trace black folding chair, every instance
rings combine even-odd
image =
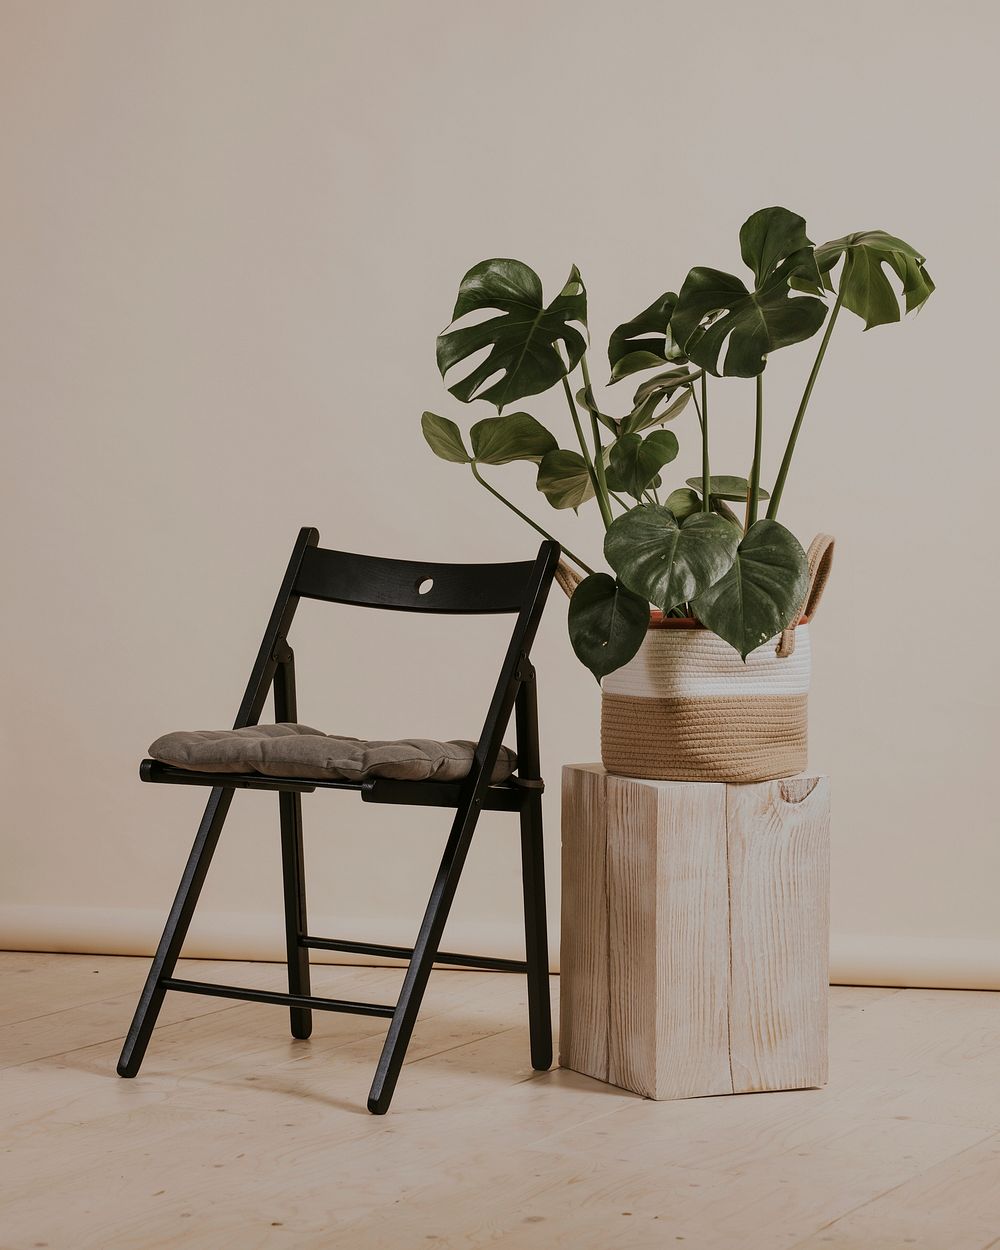
[[[139,766],[142,781],[213,787],[116,1069],[123,1078],[137,1075],[167,990],[288,1005],[293,1037],[310,1037],[313,1009],[386,1017],[391,1021],[369,1095],[368,1110],[383,1115],[389,1107],[432,967],[436,963],[527,974],[531,1063],[537,1071],[550,1068],[552,1053],[544,884],[540,772],[535,673],[529,655],[559,556],[558,543],[543,541],[535,561],[474,565],[435,564],[370,557],[320,548],[317,529],[303,527],[295,545],[233,728],[257,725],[273,681],[275,722],[296,721],[295,662],[286,638],[300,597],[391,610],[463,614],[518,614],[468,777],[458,782],[379,780],[350,781],[274,777],[253,773],[199,773],[147,759]],[[413,948],[310,936],[307,926],[300,794],[318,789],[357,790],[365,802],[455,808],[451,830]],[[278,791],[289,990],[287,994],[175,978],[175,966],[236,789]],[[519,812],[527,959],[520,961],[440,952],[438,947],[481,810]],[[310,994],[310,948],[409,959],[397,1004],[383,1005],[315,997]],[[494,767],[512,711],[516,712],[517,774],[506,783],[491,784]]]

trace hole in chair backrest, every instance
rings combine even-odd
[[[420,580],[416,586],[417,592],[421,595],[426,595],[433,588],[434,582],[432,578],[428,577]]]

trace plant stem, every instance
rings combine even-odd
[[[589,372],[589,368],[586,355],[586,351],[581,355],[580,365],[584,383],[584,387],[587,399],[592,408],[596,408],[596,400],[594,396]]]
[[[703,430],[703,419],[700,405],[699,405],[696,391],[693,385],[690,388],[691,397],[695,407],[699,423],[699,428]]]
[[[768,518],[775,520],[802,422],[844,298],[844,284],[841,278],[841,286],[810,374],[789,436],[773,490],[767,514]]]
[[[593,482],[595,482],[594,467],[583,431],[568,379],[565,375],[562,381],[584,461]]]
[[[563,386],[579,442],[582,454],[601,513],[606,528],[611,524],[612,517],[606,495],[602,495],[600,482],[585,438],[568,378],[564,375],[562,380]],[[603,476],[603,463],[601,469]]]
[[[707,392],[707,375],[703,373],[701,379],[701,406],[700,413],[702,440],[702,476],[703,498],[703,511],[708,514],[711,510],[710,501],[709,429],[709,416]]]
[[[746,532],[756,522],[758,514],[762,445],[763,417],[763,378],[762,373],[755,377],[756,387],[755,426],[753,463],[751,468],[750,485],[745,525]]]
[[[594,411],[596,403],[592,387],[586,353],[584,351],[580,361],[586,395],[590,410],[594,448],[594,464],[598,486],[597,497],[606,528],[610,525],[613,518],[608,500],[608,489],[606,479],[602,444],[598,419]]]
[[[470,466],[474,477],[486,490],[517,515],[521,519],[545,538],[559,543],[562,553],[588,574],[592,574],[594,570],[564,545],[519,509],[481,476],[474,461]]]

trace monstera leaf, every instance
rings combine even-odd
[[[673,337],[670,327],[671,317],[677,302],[677,294],[668,291],[632,320],[617,327],[610,337],[608,351],[611,368],[610,384],[639,371],[662,366],[666,362],[683,362],[686,358]]]
[[[685,366],[668,370],[651,378],[640,384],[633,397],[633,405],[638,406],[655,394],[666,401],[680,386],[688,387],[702,375],[702,369],[691,370]]]
[[[660,430],[643,439],[638,433],[623,434],[611,447],[609,465],[606,473],[608,489],[638,498],[650,484],[659,484],[658,473],[662,467],[673,460],[678,453],[678,440],[671,431]]]
[[[750,652],[767,642],[791,623],[804,601],[808,586],[808,567],[805,553],[791,532],[774,520],[761,519],[754,524],[740,543],[732,567],[723,577],[693,600],[692,606],[699,620],[736,649],[744,660]]]
[[[653,426],[662,424],[675,418],[685,408],[691,397],[690,382],[692,376],[687,369],[679,369],[650,380],[638,389],[633,400],[633,410],[619,420],[604,413],[598,406],[591,389],[587,387],[580,389],[576,395],[577,402],[617,437],[622,434],[641,432]],[[685,389],[678,398],[660,408],[682,385]]]
[[[644,399],[634,407],[633,411],[624,417],[619,424],[619,434],[639,433],[654,425],[660,425],[675,418],[684,410],[691,398],[691,388],[686,388],[680,396],[663,408],[658,408],[665,395],[669,395],[672,391],[664,389],[648,391]]]
[[[709,479],[710,496],[713,500],[744,501],[748,498],[750,491],[749,482],[745,478],[728,475],[711,475]],[[703,477],[688,478],[685,484],[704,495]],[[762,500],[770,497],[769,492],[760,487],[759,496]]]
[[[634,594],[606,573],[593,573],[576,586],[569,607],[568,622],[571,642],[576,655],[598,680],[628,662],[637,652],[644,638],[650,619],[649,603],[640,596]]]
[[[551,505],[558,509],[576,508],[594,496],[593,484],[585,461],[579,453],[558,449],[547,453],[541,460],[536,481],[537,489],[545,495]]]
[[[679,415],[691,399],[691,383],[701,375],[701,370],[693,371],[683,367],[661,373],[641,384],[633,396],[633,410],[618,423],[618,434],[641,432],[654,425],[663,424]],[[682,387],[682,392],[679,397],[662,409],[658,405],[669,400]]]
[[[588,386],[576,391],[576,401],[608,429],[617,435],[618,429],[618,422],[612,417],[602,412],[599,408],[592,391]]]
[[[725,575],[730,568],[739,542],[738,536],[728,522],[713,513],[698,513],[679,523],[667,508],[657,505],[641,505],[614,520],[605,535],[604,554],[624,586],[666,611],[692,599]]]
[[[672,334],[689,358],[715,375],[753,377],[763,372],[769,352],[807,339],[817,331],[827,315],[824,301],[809,295],[792,296],[789,284],[794,277],[802,277],[818,286],[821,281],[812,246],[805,232],[804,219],[780,207],[759,210],[744,223],[740,235],[742,257],[754,274],[755,284],[752,291],[736,276],[709,268],[692,268],[682,286],[671,322]]]
[[[489,348],[488,354],[463,379],[447,388],[464,403],[482,397],[501,409],[512,401],[545,391],[576,366],[587,344],[576,322],[586,328],[586,293],[578,269],[574,266],[563,289],[547,308],[544,304],[541,281],[533,270],[517,260],[493,259],[479,263],[463,277],[453,314],[453,323],[471,312],[493,311],[497,314],[472,325],[446,329],[437,339],[437,363],[443,379],[459,363]],[[561,339],[568,358],[568,367],[556,345]]]
[[[743,537],[743,522],[721,498],[713,495],[710,500],[710,510],[716,513],[725,519],[736,528],[740,539]]]
[[[539,462],[549,452],[557,449],[557,439],[529,413],[518,412],[502,416],[486,418],[474,424],[470,430],[470,435],[474,457],[478,462],[493,465],[499,465],[521,460]]]
[[[421,424],[424,437],[431,449],[438,457],[450,462],[469,464],[472,459],[465,449],[459,429],[455,422],[426,410],[422,415]]]
[[[838,283],[844,306],[864,320],[866,329],[900,320],[899,300],[885,271],[887,265],[899,279],[907,313],[919,308],[936,288],[925,268],[925,257],[905,241],[878,230],[853,233],[823,245],[816,250],[816,258],[827,289],[834,290],[829,274],[842,255],[845,263]]]
[[[686,488],[678,488],[670,493],[664,502],[664,506],[674,515],[675,519],[679,522],[695,513],[703,511],[703,506],[701,498],[694,490]]]

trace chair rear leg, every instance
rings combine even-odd
[[[531,1062],[535,1070],[544,1071],[551,1067],[553,1050],[552,1035],[542,828],[542,812],[540,796],[532,794],[521,811],[521,843],[530,1045]]]
[[[279,797],[284,904],[289,993],[310,996],[310,970],[308,949],[301,945],[301,940],[308,932],[307,919],[302,826],[301,794],[281,792]],[[290,1012],[291,1035],[298,1039],[308,1039],[312,1030],[312,1011],[307,1008],[291,1007]]]
[[[212,790],[163,932],[153,960],[117,1065],[118,1075],[128,1078],[136,1076],[141,1065],[165,995],[161,982],[172,975],[178,958],[234,794],[233,788],[216,787]]]
[[[542,805],[540,789],[527,789],[520,812],[523,896],[526,948],[530,1049],[532,1065],[536,1070],[548,1070],[552,1061],[552,1038],[542,830]],[[516,696],[516,723],[518,754],[518,775],[522,780],[539,782],[541,776],[537,703],[537,681],[534,667],[525,662],[522,668],[523,679]]]
[[[389,1108],[436,955],[479,814],[479,806],[477,802],[459,811],[455,819],[425,912],[372,1083],[367,1105],[371,1114],[384,1115]]]

